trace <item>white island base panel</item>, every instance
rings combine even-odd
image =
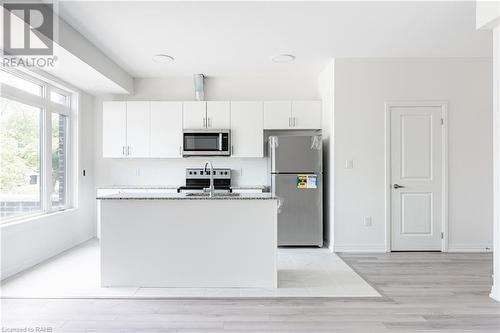
[[[201,288],[214,287],[277,288],[277,200],[142,200],[126,199],[124,200],[101,200],[101,287],[178,287]]]

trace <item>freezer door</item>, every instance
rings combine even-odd
[[[272,176],[273,193],[282,199],[282,206],[278,218],[278,246],[322,246],[323,241],[322,202],[322,178],[321,174],[317,174],[318,180],[318,186],[316,189],[310,188],[297,188],[297,174],[276,174]]]
[[[322,143],[321,136],[275,136],[274,139],[270,139],[271,159],[271,173],[287,173],[310,172],[321,172],[322,168]]]

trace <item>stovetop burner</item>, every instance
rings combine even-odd
[[[210,184],[210,173],[208,170],[206,171],[202,168],[186,168],[186,185],[178,187],[178,192],[195,191],[201,191],[206,188],[209,188]],[[231,169],[213,169],[214,173],[213,177],[214,183],[214,188],[217,190],[230,191],[231,187]]]

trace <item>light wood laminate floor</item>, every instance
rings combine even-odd
[[[256,300],[102,300],[95,299],[61,300],[2,300],[2,324],[3,328],[32,327],[52,327],[55,332],[270,332],[500,332],[500,304],[489,298],[492,269],[492,254],[395,253],[387,254],[341,254],[342,258],[383,294],[383,298]]]

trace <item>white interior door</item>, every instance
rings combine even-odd
[[[407,106],[397,107],[393,106],[390,111],[391,151],[391,250],[396,251],[416,251],[441,250],[442,212],[442,138],[441,131],[442,108],[438,106]]]

